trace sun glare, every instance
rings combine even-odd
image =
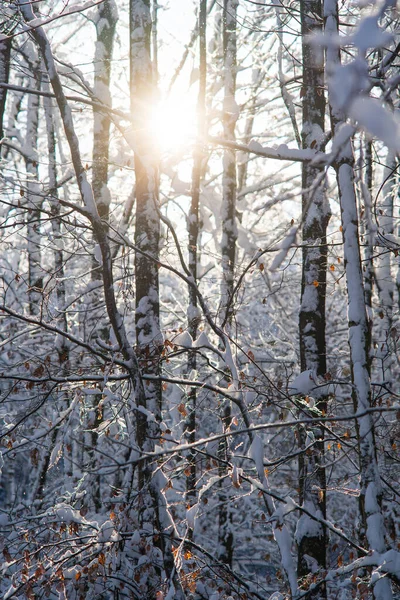
[[[151,119],[150,129],[156,145],[161,152],[182,150],[185,146],[189,146],[193,141],[196,133],[196,112],[195,105],[191,103],[187,97],[183,96],[181,97],[171,97],[161,101],[154,109]]]

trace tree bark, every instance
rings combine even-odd
[[[42,257],[41,246],[42,242],[40,230],[42,198],[39,193],[38,152],[38,138],[39,116],[40,97],[31,93],[28,97],[27,118],[27,127],[25,147],[26,155],[26,197],[27,219],[28,281],[29,285],[28,289],[29,311],[31,315],[39,315],[41,308],[43,282]],[[29,44],[27,49],[34,74],[34,86],[40,90],[39,62],[33,46]]]
[[[375,355],[380,375],[379,379],[390,387],[392,383],[392,377],[393,355],[390,341],[393,322],[393,309],[394,287],[391,269],[392,253],[383,248],[376,258],[375,269],[376,285],[379,301],[377,325],[375,330],[378,337],[375,341]],[[391,236],[394,232],[394,213],[393,209],[396,190],[395,171],[397,162],[394,153],[389,151],[387,156],[386,165],[383,175],[384,181],[382,192],[382,199],[379,203],[378,219],[379,233],[384,240],[386,235]]]
[[[236,150],[225,147],[223,160],[222,203],[221,213],[222,229],[222,237],[221,244],[223,276],[221,290],[221,304],[224,323],[231,323],[233,314],[233,307],[232,296],[234,280],[237,235],[236,214],[237,181],[236,162]],[[232,142],[236,141],[235,130],[238,113],[238,107],[235,100],[237,63],[236,56],[236,16],[238,4],[238,0],[224,0],[223,25],[224,88],[223,117],[224,139]]]
[[[152,23],[150,9],[150,0],[130,0],[130,70],[131,92],[132,132],[135,147],[136,207],[135,244],[137,251],[135,255],[135,273],[136,307],[135,315],[137,348],[146,372],[155,374],[159,374],[159,358],[162,341],[159,319],[159,288],[158,267],[160,227],[158,189],[158,164],[155,147],[149,129],[151,114],[151,107],[155,101],[154,77],[151,59],[151,43]],[[148,408],[159,422],[161,416],[161,386],[157,383],[152,383],[146,390]],[[138,431],[139,439],[144,440],[144,432]],[[144,256],[142,252],[153,257]]]
[[[235,264],[236,260],[237,226],[236,219],[237,181],[236,150],[226,147],[223,158],[222,193],[221,222],[222,226],[221,252],[222,256],[221,311],[222,321],[228,331],[231,327],[234,314],[234,306],[233,297]],[[223,117],[224,139],[235,143],[235,130],[238,113],[238,107],[236,103],[237,44],[236,29],[238,0],[224,0],[222,21],[224,94],[223,107]],[[219,509],[219,539],[218,556],[220,560],[228,565],[232,564],[234,547],[231,484],[227,477],[225,462],[228,458],[228,450],[227,439],[221,441],[219,450],[222,460],[219,467],[220,478]],[[222,420],[224,431],[229,427],[231,420],[231,404],[226,398],[222,407]]]
[[[0,83],[8,83],[9,79],[10,66],[11,48],[11,38],[6,38],[0,41]],[[7,88],[0,88],[0,141],[4,136],[4,122],[5,110],[7,94]]]
[[[94,83],[93,94],[96,99],[108,106],[112,105],[110,89],[111,65],[116,24],[118,17],[116,4],[114,0],[106,0],[98,6],[94,21],[97,35],[94,60]],[[111,198],[108,183],[109,151],[110,139],[110,118],[108,114],[94,107],[93,114],[92,189],[99,216],[102,220],[105,231],[109,229],[109,209]],[[88,319],[90,332],[94,331],[105,343],[108,329],[105,325],[101,326],[103,301],[101,287],[93,290],[91,294],[92,307],[96,307]],[[87,400],[90,404],[88,410],[90,418],[87,428],[96,430],[102,422],[102,412],[99,408],[101,394],[94,396],[89,396]],[[89,470],[95,471],[95,454],[98,441],[98,434],[94,431],[86,434],[85,448],[87,448]],[[101,503],[101,479],[99,475],[93,473],[90,477],[91,482],[88,490],[92,497],[96,509],[100,511]],[[102,277],[101,267],[93,254],[92,259],[92,281],[101,281]]]
[[[135,315],[137,349],[142,370],[148,375],[160,375],[159,361],[163,343],[159,319],[159,284],[158,271],[160,227],[158,185],[158,160],[154,142],[149,130],[152,106],[156,100],[155,76],[151,58],[152,21],[150,0],[130,0],[130,84],[132,124],[132,135],[135,147],[134,165],[136,182],[135,269],[136,308]],[[175,588],[175,597],[179,600],[184,594],[177,577],[172,549],[174,530],[153,462],[144,461],[139,464],[138,479],[140,499],[139,522],[152,544],[154,535],[159,535],[159,542],[169,586]],[[151,452],[160,436],[160,430],[162,394],[160,381],[152,381],[146,386],[143,407],[153,415],[154,420],[150,420],[144,411],[137,411],[137,441],[140,451]]]
[[[199,257],[198,248],[200,225],[199,218],[201,186],[205,156],[203,149],[206,132],[206,92],[207,70],[206,26],[207,16],[207,0],[200,0],[197,30],[199,43],[199,87],[197,101],[197,138],[193,156],[191,203],[188,218],[188,267],[193,281],[197,284],[198,277],[197,270]],[[188,286],[189,303],[187,312],[188,320],[188,331],[193,339],[197,339],[200,311],[198,306],[197,293],[193,286]],[[196,452],[191,450],[188,455],[189,471],[186,481],[186,493],[187,503],[192,507],[196,502],[197,496],[196,485],[197,481]],[[188,414],[186,420],[186,438],[189,444],[196,441],[196,415],[197,393],[196,388],[191,388],[188,394]],[[197,366],[196,351],[188,351],[188,373],[194,371]],[[193,538],[193,530],[189,528],[188,537]]]
[[[373,319],[373,307],[372,303],[373,295],[374,269],[373,257],[374,251],[374,229],[372,221],[372,209],[373,168],[372,155],[372,142],[367,140],[365,146],[365,172],[363,184],[364,218],[361,222],[361,233],[366,237],[366,241],[363,255],[364,261],[363,271],[364,273],[364,288],[369,330],[368,335],[369,357],[371,362]]]
[[[302,163],[303,258],[302,269],[301,298],[299,321],[301,371],[312,370],[319,376],[325,375],[327,369],[326,362],[326,340],[325,336],[326,324],[325,311],[327,255],[327,228],[330,216],[329,205],[323,184],[314,189],[315,180],[321,175],[321,169],[313,167],[308,163]],[[312,42],[310,36],[322,32],[322,0],[303,0],[301,4],[302,62],[303,77],[301,90],[302,100],[302,147],[319,149],[324,138],[325,101],[324,90],[324,64],[322,47]],[[326,519],[326,480],[324,466],[324,428],[316,425],[311,428],[299,427],[299,446],[303,451],[299,456],[299,499],[301,504],[318,517]],[[314,559],[320,569],[326,567],[327,536],[326,529],[320,524],[313,522],[309,516],[303,513],[299,519],[296,534],[298,549],[298,576],[305,577],[311,573],[311,562],[307,557]],[[316,408],[323,412],[326,411],[326,399],[322,393],[317,394]],[[326,598],[326,589],[323,585],[313,597]],[[311,451],[306,453],[304,449],[310,439],[317,440]]]

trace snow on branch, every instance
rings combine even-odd
[[[245,145],[227,140],[222,138],[209,136],[207,139],[210,143],[227,148],[231,148],[239,151],[256,155],[261,157],[279,160],[284,160],[296,162],[311,162],[316,165],[324,165],[327,161],[327,157],[325,153],[315,151],[311,149],[294,149],[290,148],[285,144],[281,144],[276,148],[262,146],[259,142],[253,140],[247,145]]]

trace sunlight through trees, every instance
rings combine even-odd
[[[0,596],[6,600],[254,600],[400,599],[399,322],[400,292],[399,173],[399,11],[394,0],[363,2],[328,0],[180,0],[160,2],[153,0],[16,0],[0,4]]]

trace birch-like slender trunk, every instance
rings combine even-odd
[[[221,300],[223,319],[227,322],[231,323],[233,314],[233,304],[231,300],[233,291],[237,235],[236,212],[237,182],[236,163],[236,151],[225,147],[223,159],[222,204],[221,210],[222,232],[221,248],[222,258],[222,272]],[[237,63],[236,56],[236,29],[238,0],[224,0],[223,25],[224,88],[223,117],[224,139],[235,143],[235,129],[238,116],[238,107],[235,100]]]
[[[4,506],[7,507],[11,506],[15,500],[15,461],[7,461],[4,469],[1,475],[1,480],[4,491]],[[8,84],[9,79],[12,40],[11,37],[0,40],[0,83]],[[7,88],[0,88],[0,142],[5,134],[5,114],[7,95]],[[21,97],[18,104],[16,103],[11,107],[15,109],[9,111],[9,123],[13,116],[17,114],[20,106]],[[0,147],[0,159],[2,155],[3,147]],[[7,27],[5,33],[9,33]]]
[[[372,551],[384,552],[386,548],[384,520],[382,510],[382,485],[377,461],[373,419],[371,414],[367,412],[372,404],[368,349],[368,335],[369,331],[366,311],[361,261],[357,205],[354,181],[354,158],[351,138],[342,142],[338,150],[334,166],[336,173],[341,212],[345,267],[348,297],[348,320],[353,402],[355,413],[364,413],[357,420],[360,478],[359,506],[361,523],[361,537]],[[335,135],[346,121],[342,106],[338,102],[330,79],[328,85],[332,130]],[[338,1],[324,0],[325,33],[335,38],[338,34]],[[388,578],[381,577],[372,584],[374,600],[390,600],[392,596],[391,584]],[[334,45],[329,45],[326,53],[328,78],[332,76],[341,63],[340,52]]]
[[[299,322],[301,371],[312,370],[322,377],[326,372],[326,340],[325,336],[326,324],[325,312],[327,253],[327,228],[330,216],[329,205],[323,184],[314,190],[314,182],[321,174],[321,170],[307,163],[302,164],[303,258],[300,311]],[[302,63],[302,147],[319,149],[324,137],[325,104],[324,87],[324,63],[323,48],[311,41],[311,36],[322,32],[322,0],[302,0],[301,5]],[[317,517],[326,519],[326,479],[324,467],[324,429],[316,425],[310,428],[299,427],[299,447],[304,450],[299,456],[299,499],[301,504]],[[303,513],[300,517],[296,532],[296,539],[298,547],[298,576],[305,577],[311,573],[309,556],[315,560],[319,568],[326,568],[327,535],[325,528]],[[326,398],[319,393],[316,405],[319,410],[326,411]],[[321,587],[314,597],[322,598],[326,596],[326,587]],[[311,441],[317,440],[311,451],[305,453],[304,449]]]
[[[94,20],[96,28],[96,41],[94,61],[94,85],[93,90],[95,98],[107,105],[112,106],[110,89],[111,67],[115,31],[118,15],[115,0],[106,0],[98,5],[96,17]],[[108,187],[109,148],[110,140],[110,118],[106,112],[94,108],[93,115],[93,153],[92,176],[92,188],[99,214],[106,224],[109,219],[110,193]]]

